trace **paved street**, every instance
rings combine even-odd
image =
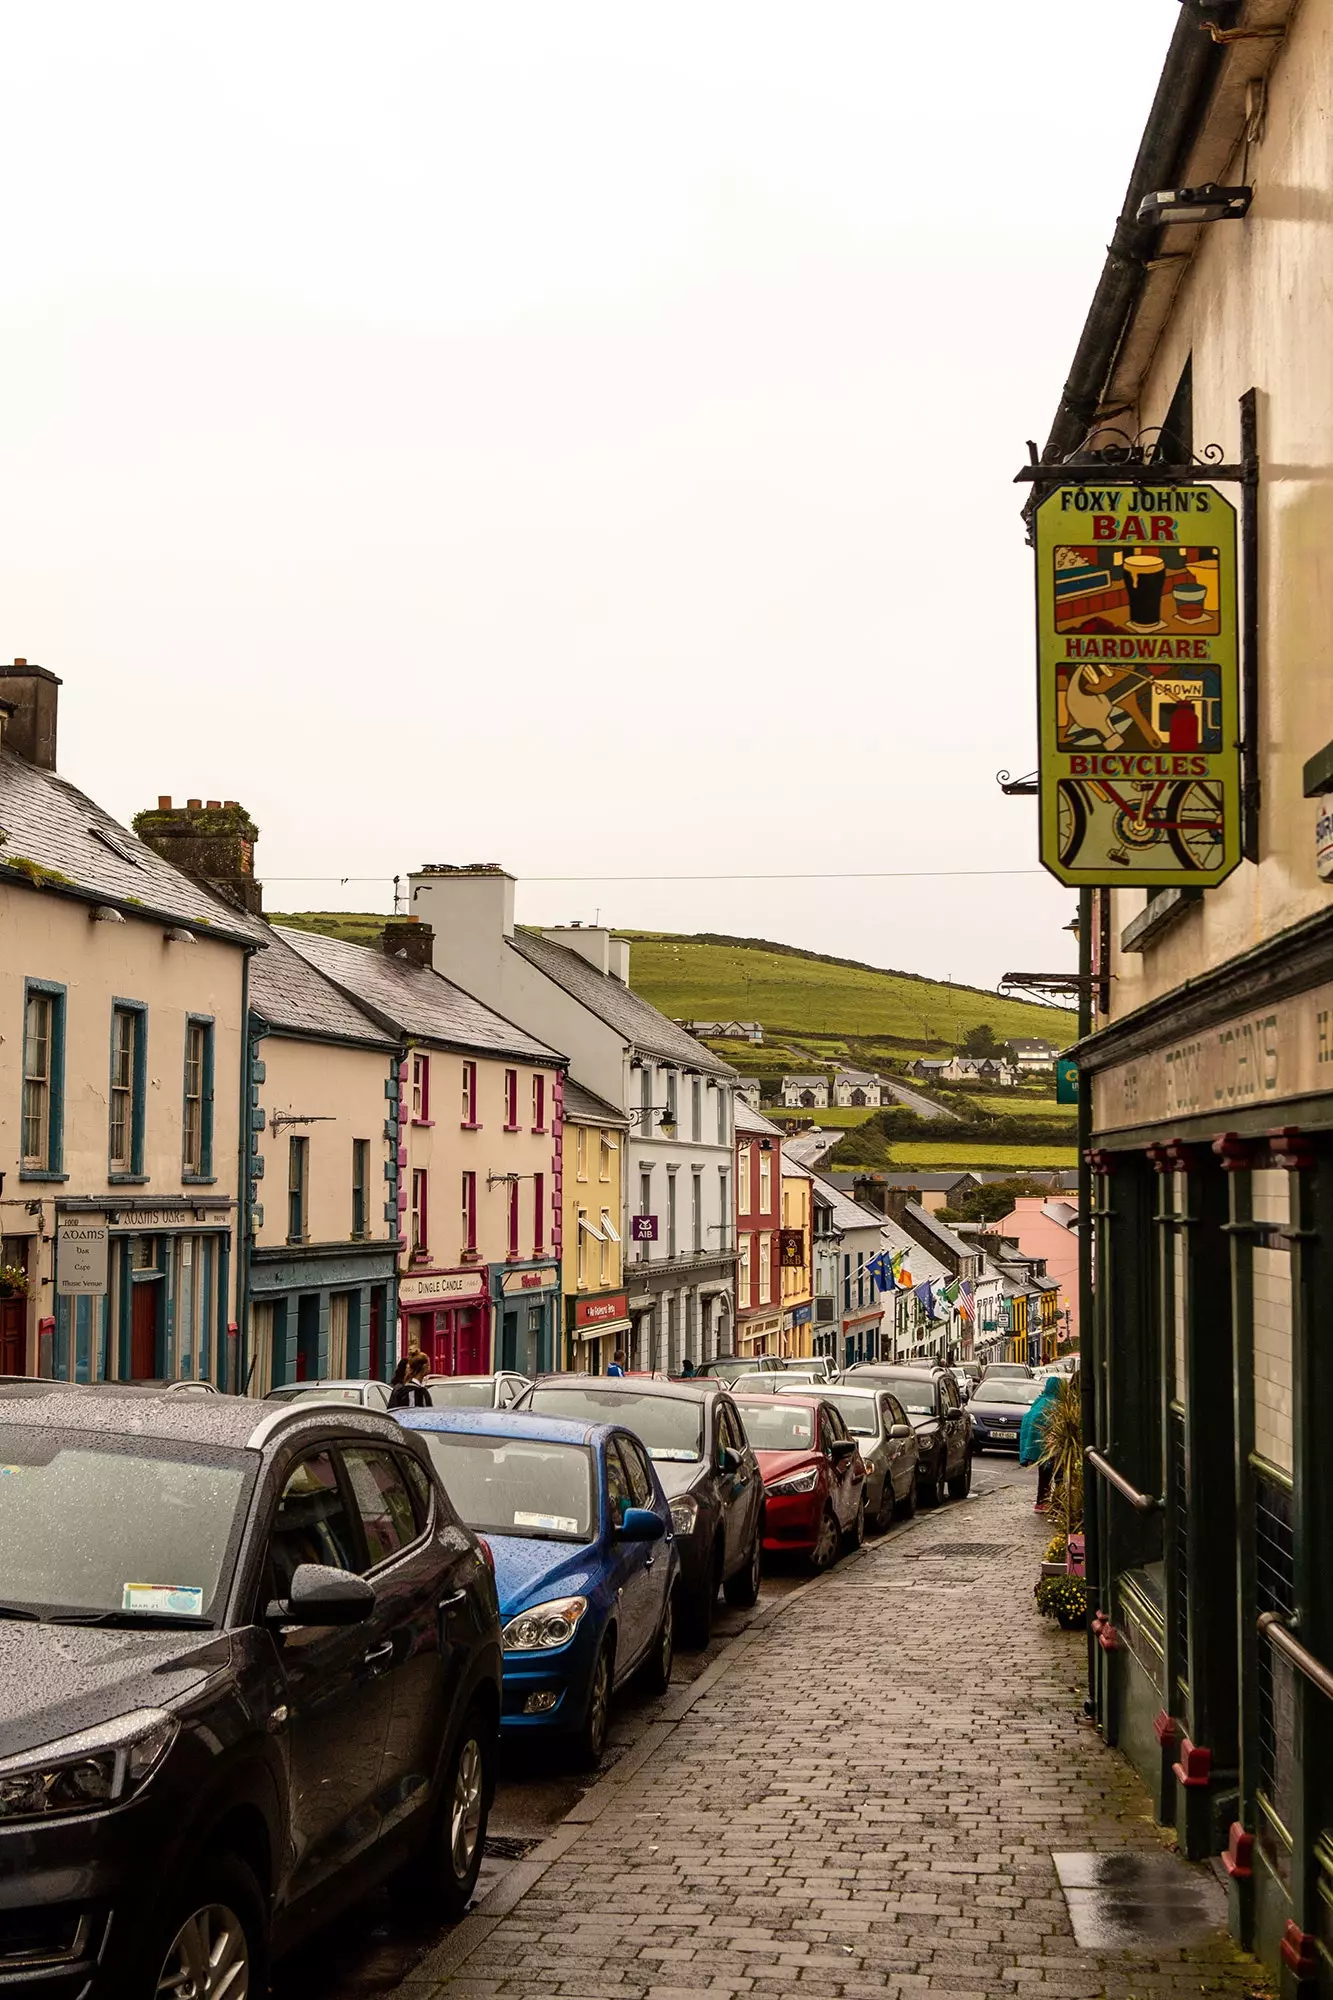
[[[1051,1853],[1163,1853],[1142,1792],[1079,1718],[1081,1641],[1036,1618],[1029,1597],[1043,1534],[1030,1509],[1031,1477],[1008,1461],[983,1460],[972,1501],[921,1517],[802,1591],[799,1575],[769,1583],[750,1621],[737,1620],[710,1659],[683,1658],[669,1696],[622,1709],[617,1760],[590,1791],[552,1774],[509,1774],[492,1825],[497,1854],[470,1917],[426,1951],[369,1910],[357,1914],[339,1937],[286,1968],[281,1994],[398,1992],[407,2000],[489,1995],[525,2000],[556,1994],[652,2000],[759,1993],[936,1995],[959,2000],[1049,1992],[1069,2000],[1263,1992],[1256,1970],[1218,1931],[1185,1948],[1097,1951],[1078,1945]],[[1175,1864],[1183,1883],[1219,1899],[1211,1878]]]

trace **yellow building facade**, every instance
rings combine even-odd
[[[563,1287],[565,1366],[578,1371],[603,1372],[619,1347],[626,1346],[631,1329],[624,1275],[623,1149],[629,1128],[626,1116],[569,1077],[564,1084],[563,1207]]]
[[[808,1358],[813,1352],[813,1236],[812,1183],[809,1175],[784,1157],[782,1164],[782,1218],[779,1265],[782,1317],[781,1354]]]

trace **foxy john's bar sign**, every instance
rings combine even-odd
[[[1040,756],[1041,862],[1065,884],[1211,887],[1231,873],[1241,857],[1235,510],[1212,485],[1154,487],[1145,481],[1058,487],[1041,502],[1036,514]]]

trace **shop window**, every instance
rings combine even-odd
[[[477,1067],[476,1061],[464,1061],[462,1068],[461,1120],[464,1127],[474,1129],[478,1126]]]
[[[518,1107],[518,1071],[513,1068],[506,1068],[504,1076],[505,1111],[505,1129],[509,1131],[517,1131],[519,1122]]]
[[[461,1189],[461,1214],[463,1255],[474,1255],[477,1247],[476,1175],[473,1171],[462,1174]]]
[[[140,1003],[118,1002],[112,1008],[109,1101],[109,1169],[114,1178],[139,1178],[143,1177],[146,1043],[146,1010]]]
[[[1259,1233],[1252,1254],[1252,1307],[1254,1358],[1254,1449],[1260,1457],[1283,1472],[1291,1473],[1293,1454],[1292,1305],[1290,1253],[1287,1243],[1274,1233]],[[1252,1174],[1252,1215],[1256,1224],[1265,1224],[1274,1232],[1289,1226],[1289,1179],[1285,1170],[1263,1169]]]
[[[193,1180],[210,1180],[213,1176],[214,1024],[208,1017],[189,1017],[186,1022],[182,1136],[182,1165],[185,1178]]]
[[[287,1240],[294,1243],[306,1240],[308,1221],[308,1138],[293,1136],[289,1140],[288,1205],[288,1219]]]
[[[414,1169],[411,1178],[410,1241],[411,1254],[415,1258],[425,1258],[428,1253],[428,1176],[426,1170]]]
[[[65,987],[31,980],[26,983],[25,996],[22,1105],[22,1172],[25,1177],[61,1176],[63,1155],[63,1102],[65,1018]]]
[[[353,1238],[360,1239],[368,1236],[370,1141],[356,1138],[352,1144],[351,1231]]]
[[[535,1073],[532,1079],[532,1130],[538,1134],[546,1130],[545,1113],[545,1094],[546,1080],[543,1074]]]

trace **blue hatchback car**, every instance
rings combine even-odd
[[[494,1561],[503,1643],[502,1734],[512,1740],[530,1731],[563,1735],[582,1761],[595,1765],[605,1745],[613,1692],[640,1669],[652,1689],[664,1692],[671,1674],[678,1561],[668,1502],[643,1445],[630,1432],[613,1425],[508,1411],[422,1408],[397,1412],[404,1427],[420,1432],[458,1516],[488,1544]]]

